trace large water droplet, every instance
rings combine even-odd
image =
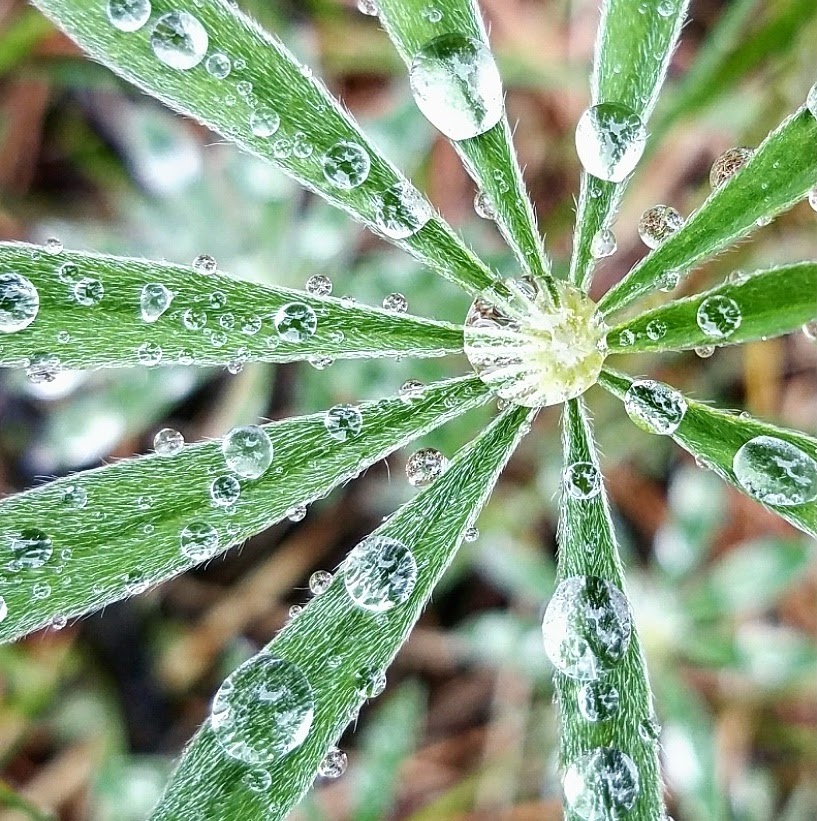
[[[322,159],[322,166],[324,175],[329,183],[343,190],[351,190],[363,184],[369,176],[371,165],[371,160],[366,150],[357,143],[342,140],[327,150]]]
[[[151,14],[151,5],[150,0],[108,0],[107,9],[107,16],[112,25],[121,31],[130,33],[138,30],[144,26]]]
[[[395,239],[403,239],[413,235],[423,228],[434,215],[430,204],[422,194],[408,182],[403,181],[395,184],[386,190],[376,201],[375,218],[378,228],[388,237]]]
[[[53,553],[53,542],[47,534],[35,528],[26,528],[16,533],[4,536],[4,540],[6,552],[6,569],[13,573],[23,570],[32,570],[42,567],[51,557]]]
[[[746,147],[737,147],[729,149],[716,158],[710,170],[710,183],[713,190],[718,189],[742,169],[751,159],[754,153],[753,149]]]
[[[165,457],[173,456],[182,450],[185,442],[184,437],[177,429],[167,427],[160,430],[155,434],[153,442],[155,452],[160,456]]]
[[[762,435],[753,438],[739,448],[733,459],[733,469],[736,479],[749,495],[766,504],[782,506],[794,506],[814,501],[817,497],[817,462],[808,454],[792,443],[772,436]]]
[[[360,434],[363,424],[362,414],[356,406],[345,404],[339,404],[329,409],[324,416],[324,426],[331,437],[339,441],[345,441]]]
[[[584,168],[589,174],[606,181],[621,182],[634,170],[643,153],[646,142],[647,134],[643,123],[637,114],[626,106],[617,103],[607,102],[592,107],[585,111],[577,125],[575,139],[578,156]]]
[[[571,763],[564,775],[563,788],[567,805],[577,816],[585,821],[621,821],[623,815],[633,808],[640,792],[640,778],[636,765],[628,755],[614,748],[599,747],[581,755]]]
[[[594,680],[602,676],[619,663],[628,649],[632,628],[632,620],[627,602],[622,592],[606,580],[593,576],[572,576],[561,582],[548,605],[543,619],[542,630],[545,650],[550,660],[559,671],[572,678],[584,681]]]
[[[451,33],[432,39],[416,54],[410,67],[410,82],[417,105],[431,123],[452,140],[462,140],[475,137],[494,127],[502,117],[504,109],[504,96],[500,75],[490,50],[479,40]]]
[[[638,232],[641,239],[650,249],[655,249],[669,237],[682,227],[684,220],[678,211],[670,206],[659,204],[644,211],[639,221]]]
[[[209,43],[209,38],[206,30],[197,18],[185,11],[174,11],[162,15],[155,24],[149,40],[155,55],[160,61],[173,68],[181,70],[188,70],[196,66],[204,59]]]
[[[303,342],[313,336],[317,327],[317,318],[313,309],[307,303],[288,303],[277,310],[272,321],[280,337],[288,342]]]
[[[417,563],[411,551],[402,543],[390,537],[375,534],[366,538],[352,550],[343,565],[345,587],[353,601],[363,609],[378,612],[384,612],[406,601],[414,589],[417,579]]]
[[[15,272],[0,273],[0,333],[10,333],[22,330],[29,326],[36,318],[39,308],[39,294],[32,282],[25,277]]]
[[[411,486],[422,487],[432,484],[446,469],[448,462],[444,455],[438,450],[431,448],[422,448],[411,455],[406,463],[406,475]]]
[[[180,547],[183,554],[188,558],[196,562],[204,561],[215,555],[219,549],[219,538],[218,531],[211,524],[195,522],[184,527],[180,534]]]
[[[580,687],[577,694],[577,700],[579,711],[586,720],[594,723],[608,720],[618,711],[620,700],[619,691],[611,684],[603,680],[588,681]]]
[[[696,317],[697,323],[703,333],[709,337],[721,339],[729,336],[740,327],[742,320],[742,314],[738,303],[732,298],[721,295],[717,295],[706,298],[700,305]]]
[[[210,494],[213,504],[218,507],[229,508],[236,504],[240,497],[241,488],[239,482],[234,476],[228,475],[224,475],[213,480],[210,487]]]
[[[315,704],[312,688],[301,670],[291,662],[263,653],[249,660],[236,669],[222,684],[215,696],[210,720],[216,740],[229,756],[251,765],[267,764],[277,760],[301,745],[307,737],[313,721]]]
[[[629,387],[624,396],[625,408],[632,421],[639,427],[647,432],[665,435],[674,433],[681,423],[687,410],[687,401],[678,391],[663,383],[651,380],[636,380]]]
[[[222,451],[228,468],[243,478],[256,479],[263,475],[272,463],[274,452],[273,445],[267,432],[261,427],[253,425],[235,428],[226,435],[222,442]]]
[[[151,323],[156,322],[168,309],[175,295],[164,285],[160,283],[149,283],[143,286],[140,295],[140,311],[142,319],[146,322]]]

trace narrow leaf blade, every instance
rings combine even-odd
[[[476,378],[468,377],[433,384],[408,402],[404,396],[361,404],[362,433],[341,442],[329,435],[321,413],[265,425],[275,451],[271,466],[258,480],[240,479],[241,490],[230,516],[211,500],[212,481],[233,473],[226,467],[220,441],[190,445],[171,457],[145,456],[61,479],[0,501],[1,541],[8,550],[16,539],[31,530],[47,535],[51,545],[50,558],[12,572],[6,563],[0,570],[8,578],[3,591],[9,614],[0,624],[0,640],[9,641],[48,624],[55,616],[70,617],[90,612],[181,573],[211,556],[191,557],[180,549],[181,530],[192,524],[215,528],[219,540],[210,553],[214,556],[283,519],[290,508],[311,503],[418,436],[485,402],[489,392]]]
[[[315,717],[306,740],[299,747],[268,767],[272,788],[262,793],[253,792],[243,779],[248,767],[223,753],[210,721],[204,723],[188,746],[174,776],[152,817],[153,821],[168,821],[186,817],[186,810],[194,796],[198,813],[207,818],[241,818],[246,821],[283,819],[308,788],[323,756],[357,714],[362,701],[360,676],[385,669],[407,637],[460,544],[467,529],[479,513],[501,471],[527,427],[532,411],[516,407],[497,418],[477,439],[461,450],[443,475],[390,518],[376,533],[407,544],[418,565],[417,583],[407,601],[377,615],[354,605],[345,588],[342,565],[328,590],[317,597],[262,651],[296,664],[312,687],[315,704]],[[437,515],[442,508],[448,515]]]

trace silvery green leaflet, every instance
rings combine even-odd
[[[360,0],[361,11],[379,18],[408,67],[409,82],[419,109],[454,145],[477,184],[479,212],[494,219],[518,260],[520,276],[504,281],[473,254],[416,188],[376,150],[348,113],[283,45],[225,0],[35,0],[39,7],[95,58],[146,91],[284,171],[465,290],[464,328],[406,314],[398,294],[379,310],[330,297],[331,283],[315,277],[305,293],[243,284],[218,271],[214,260],[201,256],[190,270],[162,263],[11,243],[0,244],[0,365],[26,368],[31,380],[51,380],[61,369],[172,364],[242,366],[244,362],[401,356],[434,357],[465,351],[476,373],[429,385],[407,384],[398,396],[227,433],[220,442],[185,445],[175,430],[160,431],[154,454],[63,479],[2,501],[1,634],[8,640],[98,609],[205,561],[307,505],[413,439],[494,397],[503,400],[498,417],[450,460],[427,449],[412,456],[406,469],[419,494],[354,549],[337,572],[312,579],[313,598],[263,651],[233,671],[214,698],[211,715],[189,743],[153,819],[283,819],[318,775],[335,778],[346,768],[345,754],[333,746],[365,701],[383,690],[386,670],[463,540],[473,535],[477,516],[541,405],[562,405],[564,463],[559,533],[559,584],[543,619],[543,648],[553,664],[562,716],[561,766],[567,818],[655,821],[664,817],[655,711],[583,395],[596,382],[621,399],[634,424],[651,434],[671,436],[719,476],[805,532],[817,537],[817,439],[705,406],[658,381],[626,376],[604,365],[615,354],[713,348],[795,332],[817,337],[817,262],[802,262],[733,277],[709,291],[624,316],[617,312],[659,288],[671,293],[697,265],[809,195],[817,182],[817,90],[756,149],[727,152],[715,165],[712,196],[688,219],[659,204],[643,215],[638,231],[653,251],[595,305],[587,297],[595,260],[613,249],[613,218],[646,145],[652,111],[688,10],[685,0],[607,0],[602,4],[588,108],[576,125],[576,147],[584,168],[569,283],[554,280],[516,158],[499,75],[479,10],[471,0]],[[147,487],[174,489],[157,499],[145,494]]]

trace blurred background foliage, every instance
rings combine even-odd
[[[669,802],[676,820],[811,821],[817,817],[817,559],[815,545],[699,468],[669,442],[634,429],[615,402],[595,388],[590,394],[634,604],[658,700]],[[316,272],[332,277],[337,294],[375,305],[390,291],[405,293],[411,312],[460,322],[469,302],[463,294],[366,233],[276,172],[155,104],[93,63],[21,0],[0,0],[0,238],[41,240],[56,235],[68,246],[189,263],[199,252],[215,255],[221,269],[247,279],[299,287]],[[207,566],[82,621],[0,648],[0,821],[49,818],[130,821],[146,818],[182,745],[207,714],[210,697],[228,671],[274,635],[316,568],[333,568],[359,538],[410,495],[400,453],[320,503],[300,523],[284,522]],[[319,784],[295,815],[298,821],[540,821],[562,817],[555,759],[557,720],[538,621],[554,583],[555,496],[561,467],[557,410],[547,409],[512,462],[479,523],[480,539],[466,545],[389,674],[389,686],[342,741],[352,760],[344,778]],[[393,393],[405,379],[431,380],[466,370],[464,359],[339,363],[322,372],[307,365],[248,365],[241,374],[173,368],[61,375],[53,384],[31,385],[17,373],[0,374],[0,493],[10,493],[102,461],[147,451],[157,428],[172,424],[191,441],[220,435],[234,424],[316,410],[334,403]],[[755,144],[803,99],[814,79],[817,6],[813,0],[696,0],[652,127],[652,146],[632,185],[617,224],[619,251],[599,267],[594,288],[601,293],[645,253],[635,228],[642,209],[661,201],[688,213],[705,199],[710,162],[726,147]],[[472,211],[473,187],[451,151],[414,108],[403,68],[376,21],[357,13],[354,0],[246,0],[241,4],[277,33],[339,93],[390,157],[410,174],[480,253],[499,269],[513,269],[496,231]],[[518,150],[557,271],[567,267],[579,170],[572,129],[588,98],[587,77],[597,19],[597,0],[482,0],[506,83]],[[817,348],[800,335],[697,357],[692,353],[625,363],[633,373],[651,373],[719,406],[744,408],[772,420],[817,433]],[[817,217],[804,203],[700,271],[683,287],[697,291],[734,269],[816,258]],[[483,409],[450,424],[421,442],[450,454],[478,430],[493,409]]]

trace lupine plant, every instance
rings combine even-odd
[[[342,774],[346,755],[334,745],[365,702],[383,690],[385,673],[462,542],[475,538],[477,518],[501,472],[543,406],[561,406],[564,462],[560,499],[558,586],[545,611],[541,630],[562,716],[560,759],[567,819],[665,819],[656,722],[646,667],[630,607],[584,393],[596,383],[619,399],[635,425],[651,434],[671,437],[705,468],[811,536],[817,536],[817,438],[691,400],[664,383],[613,369],[618,354],[699,351],[798,332],[817,337],[817,262],[803,262],[751,273],[735,271],[719,287],[679,299],[671,294],[694,268],[808,196],[817,183],[817,89],[755,149],[734,148],[715,161],[710,197],[688,218],[661,204],[643,214],[638,232],[652,251],[595,304],[588,295],[596,262],[614,249],[612,229],[618,205],[647,145],[649,120],[687,13],[687,0],[603,0],[595,49],[589,106],[576,125],[576,148],[583,167],[569,274],[557,279],[546,255],[514,149],[500,77],[475,0],[359,0],[360,11],[378,17],[405,62],[416,104],[432,124],[449,139],[478,187],[476,209],[495,222],[517,259],[518,275],[503,279],[472,253],[417,189],[389,163],[308,68],[227,0],[35,0],[88,54],[163,102],[276,166],[465,291],[462,326],[408,315],[399,294],[376,309],[332,296],[328,278],[312,276],[304,292],[239,282],[202,254],[191,267],[66,250],[60,242],[0,244],[0,365],[26,369],[31,380],[47,381],[61,370],[180,364],[241,367],[243,363],[375,357],[437,357],[465,352],[473,372],[438,383],[407,382],[398,395],[302,417],[232,429],[221,440],[187,445],[172,428],[157,434],[154,453],[54,481],[1,502],[0,635],[7,641],[94,611],[201,564],[310,504],[406,444],[461,414],[498,398],[495,419],[449,461],[427,448],[410,457],[406,472],[419,493],[354,548],[335,573],[317,573],[310,582],[313,598],[262,651],[236,669],[216,692],[210,716],[187,746],[152,819],[282,819],[317,777]]]

